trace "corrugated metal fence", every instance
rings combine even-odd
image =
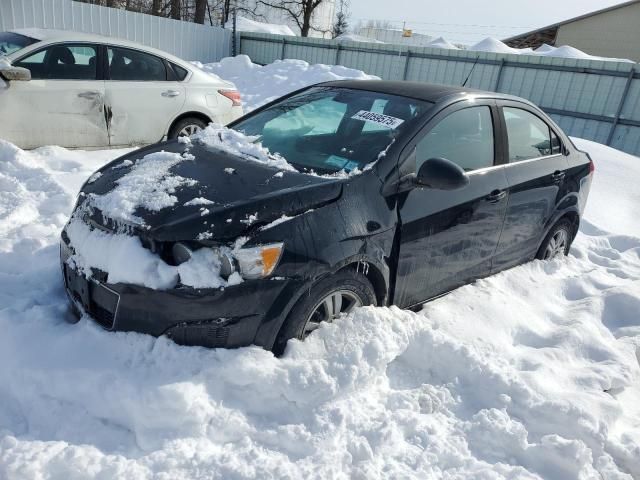
[[[214,62],[231,54],[231,32],[225,29],[185,22],[117,9],[103,7],[66,0],[0,0],[0,31],[18,28],[48,28],[80,31],[127,39],[166,51],[186,60],[197,60],[203,62]]]
[[[264,64],[286,58],[302,59],[311,63],[337,64],[362,70],[388,80],[407,80],[446,84],[461,85],[471,72],[467,85],[471,87],[516,95],[531,100],[552,116],[557,123],[570,135],[597,141],[636,155],[640,155],[640,71],[639,64],[520,55],[462,51],[380,44],[345,42],[339,43],[329,40],[289,37],[267,34],[241,33],[240,52],[249,56],[254,62]]]

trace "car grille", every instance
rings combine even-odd
[[[115,319],[114,313],[92,302],[89,314],[92,318],[104,328],[109,330],[113,328]]]
[[[171,328],[166,335],[179,345],[192,346],[202,346],[212,348],[220,348],[226,346],[230,329],[225,326],[218,326],[212,323],[201,323],[197,324],[184,324]]]
[[[103,327],[110,330],[114,328],[119,301],[119,294],[97,281],[93,280],[89,280],[72,268],[63,263],[63,267],[65,282],[65,286],[68,293],[79,307],[81,307],[88,314],[99,324]]]

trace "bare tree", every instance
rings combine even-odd
[[[152,0],[151,9],[151,14],[155,16],[160,16],[161,14],[162,0]]]
[[[204,24],[206,9],[207,11],[207,4],[208,4],[207,0],[195,0],[195,4],[194,21],[195,23]]]
[[[318,30],[313,27],[312,22],[313,13],[321,4],[326,2],[326,0],[257,0],[257,3],[267,7],[282,11],[296,23],[300,30],[302,37],[308,37],[311,30]]]
[[[170,17],[173,19],[180,20],[181,18],[181,0],[171,0],[170,9]]]

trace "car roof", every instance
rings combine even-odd
[[[189,64],[185,61],[165,51],[160,50],[135,42],[124,39],[88,33],[64,30],[33,28],[25,28],[21,29],[11,29],[10,32],[29,37],[39,41],[48,42],[64,41],[65,42],[92,42],[127,47],[143,50],[165,58],[180,64]]]
[[[434,103],[453,97],[468,97],[466,96],[512,100],[532,104],[524,99],[510,95],[464,87],[407,81],[360,80],[340,80],[336,81],[325,82],[319,85],[325,86],[357,89],[389,94],[413,98]]]

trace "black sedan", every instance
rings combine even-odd
[[[321,84],[297,91],[250,113],[229,126],[286,159],[295,168],[281,169],[199,141],[173,141],[138,150],[105,166],[84,185],[73,218],[81,217],[89,229],[137,236],[141,244],[164,265],[178,266],[200,252],[214,255],[227,284],[218,288],[199,288],[179,279],[169,288],[157,288],[111,279],[109,272],[96,268],[79,270],[73,261],[74,245],[66,229],[62,232],[61,255],[65,286],[74,307],[89,314],[105,328],[168,336],[181,344],[214,347],[234,347],[256,344],[281,353],[290,338],[303,339],[321,324],[363,305],[394,305],[409,309],[472,281],[537,258],[543,260],[567,254],[578,228],[590,187],[593,164],[546,114],[526,100],[491,92],[418,83],[375,81],[342,81]],[[108,194],[121,180],[128,168],[117,168],[156,151],[183,153],[187,147],[191,160],[175,164],[170,173],[192,180],[175,188],[173,205],[154,209],[139,206],[135,212],[146,228],[125,228],[95,207],[88,209],[82,199]],[[189,201],[197,196],[208,199],[206,209]]]

